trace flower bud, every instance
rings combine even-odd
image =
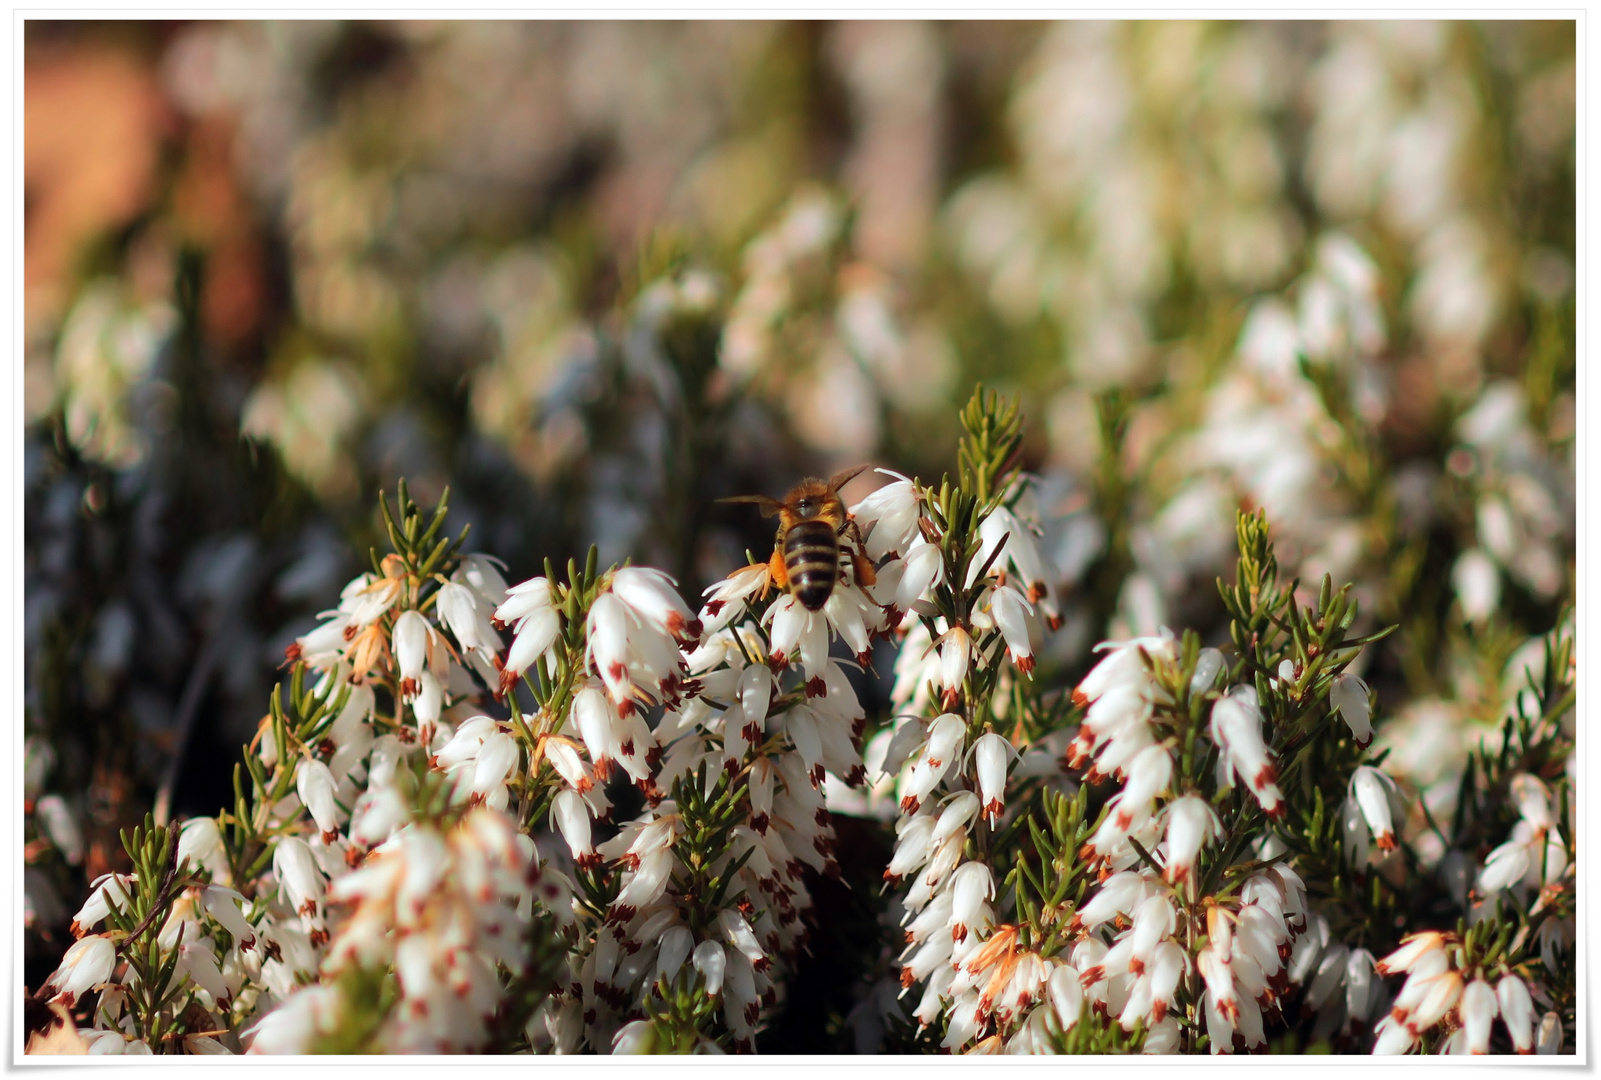
[[[1333,679],[1329,693],[1330,704],[1337,710],[1358,744],[1365,747],[1372,741],[1371,713],[1368,687],[1362,679],[1348,673],[1342,673]]]
[[[1541,1055],[1553,1055],[1561,1052],[1563,1044],[1563,1031],[1560,1017],[1558,1013],[1550,1011],[1543,1016],[1539,1025],[1537,1040],[1537,1053]]]

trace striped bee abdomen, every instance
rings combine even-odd
[[[788,529],[784,544],[784,561],[793,592],[808,610],[819,611],[831,595],[839,575],[839,543],[834,528],[825,520],[810,520],[797,523]]]

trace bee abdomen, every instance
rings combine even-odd
[[[839,543],[833,527],[823,520],[797,523],[788,530],[784,546],[784,559],[792,590],[806,609],[813,611],[820,610],[831,595],[839,574]]]

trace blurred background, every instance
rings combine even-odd
[[[1285,576],[1356,581],[1364,629],[1403,624],[1370,661],[1395,771],[1438,811],[1448,808],[1465,752],[1515,701],[1537,637],[1565,616],[1574,583],[1575,30],[1572,22],[1203,23],[335,22],[88,24],[32,21],[25,28],[26,935],[31,986],[55,964],[88,879],[121,865],[117,830],[145,813],[212,813],[231,797],[230,769],[264,709],[285,649],[383,545],[375,498],[403,476],[425,504],[450,487],[452,520],[521,580],[588,550],[669,569],[690,597],[771,543],[771,522],[713,502],[865,462],[935,481],[954,461],[958,411],[977,383],[1020,395],[1066,621],[1039,676],[1070,686],[1099,638],[1190,625],[1216,644],[1225,634],[1213,579],[1232,570],[1235,508],[1267,508]],[[767,1036],[773,1048],[851,1050],[851,1003],[806,997],[803,971],[794,998],[817,1014]],[[876,929],[845,921],[813,947],[869,966]]]

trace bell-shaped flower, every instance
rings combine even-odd
[[[619,753],[619,734],[620,719],[615,705],[597,688],[586,686],[573,695],[572,716],[597,772],[602,775],[609,775],[609,764]]]
[[[41,993],[50,992],[52,1001],[61,1003],[70,1011],[82,995],[96,986],[110,979],[116,964],[116,947],[109,937],[98,935],[92,935],[82,938],[69,947],[59,967],[49,978],[41,989]]]
[[[980,925],[986,903],[994,897],[995,887],[994,877],[988,866],[982,862],[970,861],[962,864],[951,874],[950,889],[952,896],[952,938],[958,940],[964,939],[969,931]]]
[[[575,861],[581,866],[599,864],[599,857],[594,851],[591,841],[590,815],[583,798],[576,792],[569,788],[558,792],[552,802],[551,817],[558,831],[568,846]]]
[[[1170,883],[1177,884],[1189,880],[1202,846],[1221,835],[1221,824],[1215,813],[1205,801],[1194,795],[1185,795],[1171,802],[1166,809],[1166,830],[1167,862],[1165,876]]]
[[[1368,687],[1362,679],[1349,673],[1341,673],[1332,680],[1329,691],[1329,703],[1337,710],[1359,746],[1368,746],[1372,739],[1371,711]]]
[[[727,578],[712,585],[704,591],[708,599],[699,616],[703,629],[702,641],[722,630],[744,610],[746,599],[770,586],[770,572],[767,563],[757,563],[738,569]]]
[[[1029,675],[1034,668],[1032,619],[1034,608],[1025,598],[1009,585],[998,585],[989,592],[989,610],[1006,643],[1010,656],[1020,671]]]
[[[1546,785],[1536,777],[1527,773],[1519,773],[1511,778],[1510,791],[1522,817],[1536,830],[1551,829],[1555,825],[1551,809],[1551,795]]]
[[[1402,1055],[1416,1043],[1416,1035],[1403,1023],[1398,1021],[1392,1016],[1387,1015],[1381,1019],[1373,1030],[1377,1037],[1371,1053],[1376,1056]]]
[[[1016,756],[1016,750],[1005,737],[994,732],[990,732],[977,739],[972,750],[980,793],[983,803],[983,811],[992,823],[997,822],[1004,811],[1006,780],[1011,759]]]
[[[1474,979],[1464,988],[1458,1010],[1467,1045],[1467,1052],[1471,1054],[1488,1054],[1491,1026],[1498,1012],[1497,996],[1489,984],[1481,979]]]
[[[702,941],[693,951],[691,958],[692,967],[703,976],[707,997],[716,997],[721,990],[727,963],[726,953],[721,945],[714,941]]]
[[[850,510],[860,527],[866,530],[865,554],[875,563],[888,554],[905,552],[909,543],[919,535],[918,521],[921,510],[921,501],[915,482],[889,470],[879,469],[875,471],[897,479],[866,496]]]
[[[1189,689],[1192,695],[1199,695],[1211,689],[1224,667],[1224,657],[1221,651],[1215,648],[1209,647],[1200,650],[1192,676]]]
[[[1538,1027],[1536,1052],[1540,1055],[1552,1055],[1560,1053],[1562,1049],[1564,1034],[1560,1015],[1554,1011],[1548,1011],[1542,1018]]]
[[[674,980],[691,953],[694,943],[693,935],[687,927],[681,925],[671,927],[662,933],[657,950],[657,975],[670,981]]]
[[[1507,975],[1496,984],[1496,994],[1499,1011],[1517,1054],[1533,1054],[1535,1043],[1532,998],[1524,981],[1516,975]]]
[[[917,542],[907,552],[903,560],[904,568],[894,596],[894,606],[903,611],[911,610],[914,604],[929,597],[931,591],[944,581],[944,555],[939,546],[925,542]]]
[[[1355,801],[1368,828],[1375,838],[1381,851],[1392,851],[1398,846],[1392,823],[1390,805],[1391,796],[1394,790],[1394,783],[1379,770],[1370,766],[1360,766],[1353,772],[1349,787],[1349,797]]]
[[[308,759],[301,762],[296,771],[296,787],[299,796],[326,839],[337,835],[341,814],[336,797],[337,782],[327,765],[315,759]]]
[[[1062,964],[1055,967],[1048,979],[1048,995],[1052,1008],[1063,1031],[1069,1031],[1081,1017],[1084,994],[1078,970],[1070,964]]]
[[[671,636],[682,645],[692,646],[700,639],[703,628],[678,593],[672,578],[659,570],[636,567],[623,567],[614,572],[610,589],[643,622]]]
[[[780,665],[791,665],[798,660],[808,678],[821,674],[826,662],[828,649],[827,618],[823,613],[808,611],[795,594],[791,593],[781,598],[770,607],[763,618],[771,624],[771,660]]]
[[[297,837],[286,837],[279,840],[274,852],[273,861],[274,873],[284,888],[291,905],[295,910],[305,913],[313,909],[325,892],[326,883],[308,844]]]
[[[1403,938],[1399,948],[1375,964],[1376,973],[1383,976],[1399,973],[1411,973],[1434,958],[1444,959],[1444,949],[1452,940],[1440,931],[1422,931]]]
[[[1213,705],[1211,716],[1211,732],[1213,740],[1220,748],[1223,758],[1250,789],[1266,813],[1272,818],[1284,815],[1282,795],[1276,784],[1277,770],[1262,737],[1262,714],[1251,687],[1237,688]]]
[[[970,669],[972,654],[972,641],[967,632],[958,625],[947,631],[938,647],[940,681],[943,691],[943,706],[948,710],[954,708],[961,695],[963,684]]]

